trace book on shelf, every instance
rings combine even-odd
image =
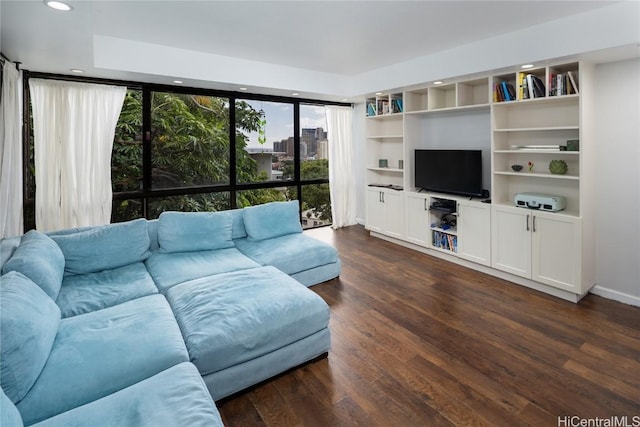
[[[570,71],[566,73],[550,74],[549,79],[549,96],[559,96],[566,95],[575,94],[579,93],[574,73]]]
[[[516,99],[516,92],[512,84],[506,82],[506,81],[502,81],[495,84],[494,87],[494,102],[512,101]]]
[[[441,249],[448,250],[453,252],[457,252],[457,236],[449,234],[445,232],[438,231],[432,230],[432,242],[433,246]]]
[[[400,98],[396,98],[392,100],[391,105],[391,113],[401,113],[403,110],[402,99]]]
[[[577,73],[571,72],[573,71],[568,71],[567,74],[570,82],[575,94],[579,94]]]
[[[379,99],[377,103],[377,113],[380,114],[389,114],[390,110],[389,109],[389,101],[385,99]]]
[[[528,99],[529,97],[526,78],[526,74],[524,73],[518,73],[519,87],[519,99],[523,100],[524,99]]]
[[[505,101],[511,101],[512,99],[510,94],[509,87],[508,83],[506,81],[502,81],[501,83],[502,91],[504,98]]]
[[[367,106],[367,116],[374,116],[376,115],[376,111],[375,104],[373,103],[368,103]]]

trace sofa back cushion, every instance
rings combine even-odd
[[[188,252],[229,248],[234,246],[232,239],[232,216],[227,212],[163,212],[160,216],[158,222],[158,233],[159,251],[164,253],[183,252]]]
[[[227,211],[232,217],[232,239],[237,239],[246,238],[247,236],[246,230],[244,224],[243,213],[243,209],[233,209],[228,211]]]
[[[0,281],[0,375],[4,392],[14,403],[18,403],[29,391],[39,376],[49,356],[57,333],[60,320],[60,310],[50,297],[27,277],[18,272],[13,271],[1,276]]]
[[[150,239],[147,230],[147,223],[145,219],[136,220],[95,227],[87,230],[65,235],[53,235],[52,239],[59,245],[65,258],[65,272],[72,274],[83,274],[106,270],[146,260],[151,254],[150,249]]]
[[[11,400],[7,397],[3,390],[0,387],[0,426],[7,427],[23,427],[23,421],[20,414],[18,410]]]
[[[2,273],[7,273],[11,271],[16,271],[21,273],[29,278],[44,290],[47,295],[55,301],[61,288],[62,278],[64,273],[65,261],[63,253],[57,244],[48,236],[35,230],[32,230],[23,235],[19,246],[17,247],[12,256],[2,267]]]
[[[243,214],[244,224],[249,240],[259,241],[291,234],[303,232],[300,222],[299,201],[290,201],[288,202],[274,202],[243,208]]]

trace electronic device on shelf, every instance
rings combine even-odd
[[[453,200],[434,198],[431,203],[430,208],[431,211],[436,211],[441,212],[447,214],[454,213],[456,210],[456,202],[457,201]]]
[[[566,208],[566,199],[562,196],[550,195],[535,193],[516,193],[514,200],[516,206],[526,208],[554,212],[560,211]]]
[[[429,191],[476,197],[483,197],[482,178],[482,150],[452,150],[430,149],[416,149],[415,154],[415,187]]]

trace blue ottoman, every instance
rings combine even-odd
[[[328,326],[330,309],[323,299],[303,285],[274,267],[263,267],[220,274],[182,283],[167,290],[166,296],[172,308],[183,335],[191,361],[195,364],[206,383],[214,400],[227,396],[310,360],[327,353],[330,347],[330,336]]]

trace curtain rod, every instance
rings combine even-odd
[[[4,53],[0,52],[0,57],[6,61],[10,62],[14,64],[17,70],[20,70],[20,66],[21,62],[15,62],[10,60]]]

